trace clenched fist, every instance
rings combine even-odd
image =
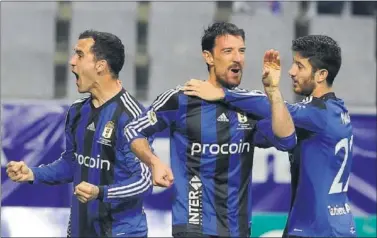
[[[7,169],[6,171],[9,177],[12,181],[18,182],[22,182],[33,181],[34,179],[34,175],[31,169],[22,161],[18,162],[14,161],[12,161],[7,164]]]
[[[172,172],[169,166],[168,166],[158,159],[158,160],[153,161],[151,165],[153,181],[153,185],[161,187],[168,187],[172,185],[174,180],[174,177]]]
[[[87,202],[97,198],[99,194],[99,187],[95,185],[83,181],[75,187],[75,189],[74,193],[80,202],[84,203],[88,203]]]

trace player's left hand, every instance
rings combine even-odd
[[[225,96],[225,94],[222,88],[220,88],[216,87],[207,81],[200,80],[196,79],[192,79],[188,81],[187,81],[184,86],[182,90],[184,91],[184,94],[191,96],[196,96],[205,100],[210,101],[215,101],[223,99]]]
[[[265,88],[275,88],[279,86],[279,85],[281,74],[280,55],[278,51],[272,49],[265,52],[264,59],[263,68],[262,81]]]
[[[81,203],[87,203],[87,202],[97,198],[99,193],[99,189],[98,186],[83,181],[75,187],[75,189],[74,193],[78,199]]]

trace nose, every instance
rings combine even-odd
[[[288,72],[288,73],[290,77],[294,77],[296,74],[296,69],[295,71],[294,66],[292,66]]]
[[[243,56],[240,52],[236,51],[233,55],[233,62],[238,63],[240,63],[242,60]]]
[[[69,62],[69,63],[73,68],[76,64],[76,57],[74,56],[72,56]]]

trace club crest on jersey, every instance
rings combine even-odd
[[[238,125],[237,130],[251,130],[253,127],[253,125],[249,123],[248,124],[248,120],[247,116],[243,114],[238,112],[237,115],[238,120],[239,124]]]
[[[247,121],[247,117],[244,115],[240,113],[237,113],[237,115],[239,123],[246,123]]]
[[[149,110],[147,114],[148,118],[148,119],[151,125],[155,125],[157,122],[157,117],[155,112],[151,110],[150,112]]]
[[[111,121],[109,121],[105,126],[102,134],[103,138],[109,139],[110,137],[111,139],[111,136],[115,126],[114,127],[114,123]]]
[[[108,122],[107,122],[105,126],[101,136],[98,140],[97,142],[104,145],[112,147],[111,141],[111,139],[110,139],[113,133],[115,126],[114,122],[110,121]]]

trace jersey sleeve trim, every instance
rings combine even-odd
[[[145,137],[140,133],[147,128],[156,124],[158,120],[157,117],[156,112],[163,111],[176,110],[178,106],[178,100],[172,100],[170,99],[180,91],[180,87],[174,88],[176,89],[171,89],[161,94],[152,104],[149,110],[142,116],[136,120],[128,124],[125,128],[124,133],[128,141],[131,142],[135,139]]]

